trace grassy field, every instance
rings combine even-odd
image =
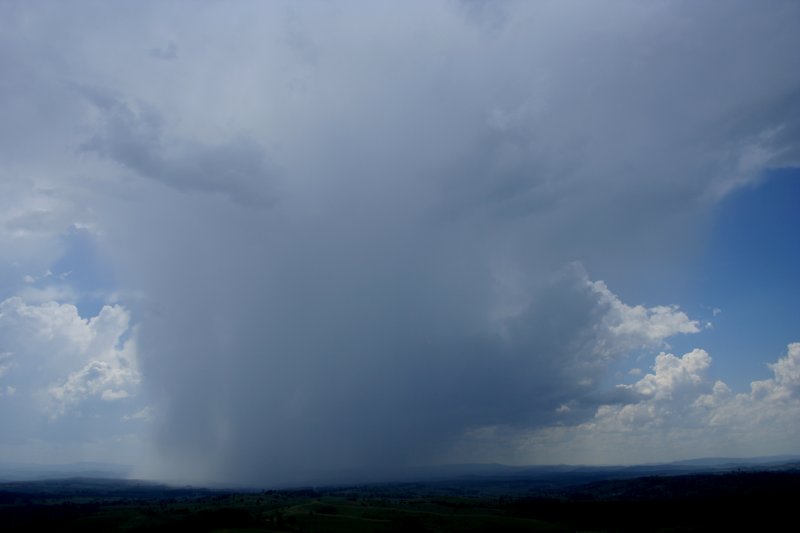
[[[139,482],[77,479],[62,481],[0,484],[0,530],[11,531],[38,529],[65,531],[150,531],[157,530],[315,532],[370,532],[609,531],[703,531],[727,529],[777,530],[783,520],[791,519],[800,491],[800,471],[757,472],[679,476],[656,476],[624,480],[611,480],[566,487],[549,487],[523,481],[467,480],[432,483],[404,483],[294,490],[230,492],[186,488],[180,489]]]

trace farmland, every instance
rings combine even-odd
[[[168,486],[136,481],[80,479],[8,483],[0,484],[0,521],[5,531],[45,528],[66,531],[132,531],[189,529],[197,531],[356,532],[449,531],[690,531],[749,526],[770,529],[791,516],[794,501],[800,496],[800,471],[791,469],[781,471],[712,473],[597,480],[586,483],[559,483],[557,479],[465,479],[272,490],[226,490]]]

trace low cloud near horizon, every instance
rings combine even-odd
[[[693,317],[682,301],[648,302],[634,288],[659,281],[703,248],[715,212],[731,193],[760,183],[768,169],[797,167],[800,160],[800,7],[794,2],[579,2],[237,3],[85,3],[4,3],[0,9],[0,62],[3,66],[0,189],[0,450],[8,457],[44,461],[68,441],[63,457],[135,461],[144,475],[176,479],[269,483],[291,481],[321,470],[368,468],[378,473],[417,464],[465,461],[524,463],[651,461],[720,454],[796,453],[800,426],[800,337],[783,339],[783,355],[753,354],[772,362],[745,392],[712,377],[726,356],[697,348],[672,354],[674,339],[701,338],[719,311]],[[613,372],[638,368],[624,384]]]

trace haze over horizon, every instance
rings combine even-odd
[[[708,457],[800,454],[800,52],[800,4],[789,0],[681,2],[589,1],[234,2],[0,1],[0,389],[0,461],[47,463],[103,461],[135,465],[139,477],[264,484],[299,479],[310,471],[356,468],[382,472],[410,466],[456,463],[555,464],[628,464]]]

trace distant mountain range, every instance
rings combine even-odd
[[[781,455],[776,456],[741,458],[720,457],[695,459],[653,464],[596,466],[582,465],[546,465],[516,466],[500,464],[451,464],[388,470],[360,468],[307,472],[296,482],[279,484],[284,488],[303,486],[323,486],[391,482],[502,481],[510,483],[519,482],[539,484],[543,486],[567,486],[601,480],[628,479],[646,476],[664,476],[722,472],[739,470],[752,471],[800,469],[800,455]],[[129,479],[133,470],[131,466],[111,463],[91,462],[81,462],[66,464],[43,464],[0,462],[0,482],[51,480],[76,478],[113,479]]]
[[[555,486],[565,486],[601,480],[628,479],[646,476],[662,476],[725,472],[737,470],[750,471],[781,470],[789,469],[800,470],[800,455],[782,455],[775,456],[744,458],[701,458],[664,463],[632,465],[523,465],[519,466],[499,464],[452,464],[404,468],[395,470],[361,469],[336,470],[309,472],[302,481],[284,486],[318,486],[389,482],[399,482],[476,481],[492,481],[521,482]]]
[[[29,481],[72,478],[77,477],[88,478],[121,479],[129,477],[132,471],[132,467],[113,463],[91,462],[80,462],[65,464],[43,464],[8,462],[0,462],[0,481]]]

